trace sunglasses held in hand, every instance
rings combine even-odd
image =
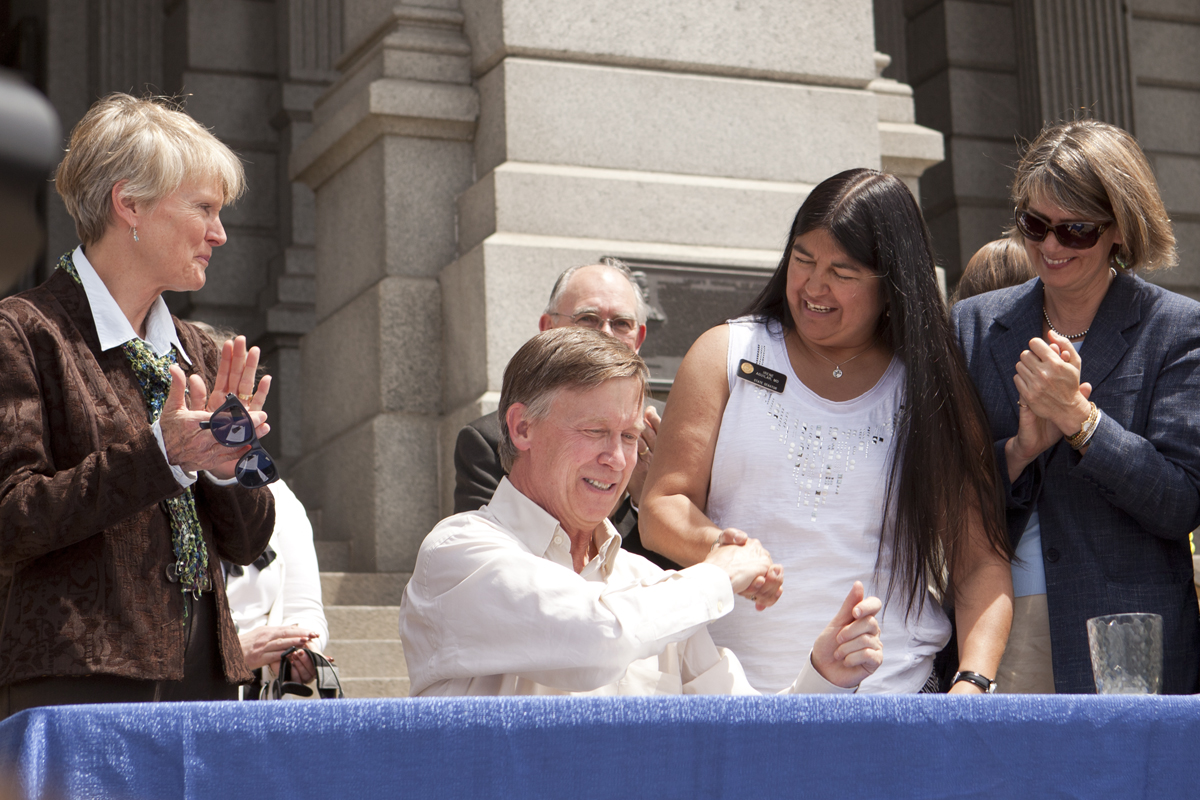
[[[279,476],[273,460],[260,444],[249,412],[235,394],[229,393],[224,404],[213,413],[208,421],[199,423],[201,428],[210,430],[218,442],[229,447],[241,447],[248,444],[252,447],[238,462],[235,468],[235,476],[239,484],[248,488],[258,488],[276,481]]]

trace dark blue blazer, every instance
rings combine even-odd
[[[1200,622],[1187,534],[1200,524],[1200,304],[1130,275],[1119,275],[1112,284],[1081,347],[1082,381],[1093,384],[1091,398],[1104,414],[1083,457],[1062,440],[1045,452],[1009,485],[1003,447],[1018,429],[1018,394],[1013,381],[1015,366],[1031,338],[1042,336],[1043,285],[1039,279],[958,302],[952,312],[957,338],[988,415],[1006,491],[1009,536],[1015,548],[1035,507],[1039,514],[1057,692],[1094,693],[1085,620],[1100,615],[1128,612],[1158,612],[1164,621],[1164,693],[1195,693],[1200,672]]]

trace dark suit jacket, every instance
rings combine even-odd
[[[168,514],[162,500],[182,493],[151,431],[141,390],[121,347],[102,353],[86,295],[73,279],[59,270],[40,287],[0,302],[0,535],[0,686],[37,677],[106,674],[153,681],[183,679],[185,651],[182,592],[164,573],[173,558]],[[225,677],[234,682],[251,681],[227,606],[219,558],[248,564],[266,547],[274,524],[274,506],[270,491],[217,486],[203,476],[194,484],[196,505],[209,551],[209,570],[220,618],[219,637]],[[183,370],[201,374],[212,387],[219,353],[205,335],[176,320],[179,337],[193,364]]]
[[[501,434],[498,412],[493,412],[474,421],[461,429],[457,439],[454,456],[455,470],[454,513],[477,509],[489,503],[500,480],[505,474],[501,466],[498,451]],[[610,518],[622,538],[622,548],[646,558],[664,569],[679,569],[678,565],[641,545],[637,522],[637,513],[627,495]],[[649,400],[660,413],[664,410],[661,401]]]
[[[1014,484],[1008,485],[1003,448],[1018,426],[1018,395],[1013,380],[1017,361],[1030,339],[1042,335],[1043,287],[1039,279],[956,303],[952,314],[959,342],[987,410],[1007,494],[1008,530],[1015,547],[1034,508],[1039,512],[1057,692],[1094,693],[1085,620],[1112,613],[1149,612],[1161,614],[1164,622],[1164,693],[1194,693],[1200,668],[1200,624],[1187,534],[1200,524],[1200,304],[1129,275],[1119,275],[1112,284],[1081,347],[1082,381],[1093,384],[1091,398],[1104,414],[1084,457],[1062,440],[1029,465]]]

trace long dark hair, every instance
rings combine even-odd
[[[887,599],[900,590],[911,613],[928,588],[944,593],[952,588],[953,569],[969,549],[968,524],[978,514],[991,548],[1008,559],[1012,554],[1005,528],[1003,492],[985,412],[953,336],[946,306],[939,292],[929,232],[914,197],[902,181],[892,175],[869,169],[854,169],[837,174],[816,186],[799,209],[778,269],[744,315],[756,316],[778,332],[795,329],[786,294],[787,273],[797,237],[817,229],[826,230],[851,257],[881,276],[886,307],[880,323],[882,336],[906,366],[905,399],[896,430],[897,449],[894,453],[885,501],[883,531],[886,535],[888,510],[895,509],[892,563],[876,563],[876,573],[888,572]]]

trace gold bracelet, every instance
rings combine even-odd
[[[1081,426],[1080,432],[1066,438],[1068,443],[1073,449],[1078,450],[1085,446],[1089,441],[1097,426],[1099,421],[1100,413],[1095,403],[1091,401],[1089,415],[1087,419]]]

